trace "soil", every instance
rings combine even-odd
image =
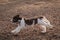
[[[60,0],[0,0],[0,40],[60,40]],[[11,20],[13,17],[14,16],[19,14],[21,17],[26,17],[31,18],[29,17],[41,16],[41,15],[46,17],[51,23],[54,27],[52,29],[48,29],[47,27],[47,32],[43,34],[43,32],[42,34],[40,30],[39,27],[36,26],[32,27],[26,27],[26,29],[23,29],[16,35],[11,34],[10,32],[17,27],[17,24],[11,22]]]

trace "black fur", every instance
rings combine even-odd
[[[37,19],[40,18],[38,19],[42,19],[44,17],[39,17],[37,18],[35,18],[26,20],[24,19],[26,24],[28,25],[32,25],[33,23],[34,20],[34,25],[37,24]],[[13,17],[13,22],[18,22],[18,20],[22,20],[21,16],[20,18],[19,15],[17,15]]]
[[[39,19],[43,19],[43,17],[39,17]]]
[[[37,18],[34,18],[36,19],[32,19],[34,20],[34,24],[37,24]]]
[[[28,25],[32,25],[33,24],[33,20],[25,20],[25,23]]]
[[[32,25],[34,20],[34,24],[37,24],[37,19],[31,19],[29,20],[25,20],[25,23],[28,25]]]
[[[19,22],[17,21],[23,19],[18,16],[20,15],[17,15],[13,17],[13,22]]]

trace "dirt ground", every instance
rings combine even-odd
[[[0,0],[0,40],[60,40],[60,0]],[[27,29],[23,29],[20,31],[21,32],[16,35],[14,35],[10,33],[11,31],[12,30],[16,28],[17,26],[18,25],[13,23],[9,20],[11,20],[13,16],[17,15],[18,14],[23,17],[27,17],[31,18],[29,17],[40,16],[41,15],[46,16],[46,17],[51,23],[54,27],[55,28],[49,29],[47,27],[47,33],[43,34],[41,33],[40,29],[36,26],[35,25],[32,29],[32,27],[28,27]]]

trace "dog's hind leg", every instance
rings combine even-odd
[[[42,25],[40,26],[42,30],[41,32],[43,33],[46,33],[46,27]]]

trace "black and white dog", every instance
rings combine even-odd
[[[43,16],[35,18],[31,18],[27,19],[23,17],[19,17],[19,15],[17,15],[13,17],[12,22],[17,23],[15,22],[19,22],[18,27],[10,32],[16,34],[20,32],[20,30],[24,28],[26,25],[30,25],[35,26],[33,25],[39,24],[42,29],[42,31],[40,32],[45,33],[46,31],[46,27],[52,28],[53,27],[50,23],[46,18],[46,17]]]

